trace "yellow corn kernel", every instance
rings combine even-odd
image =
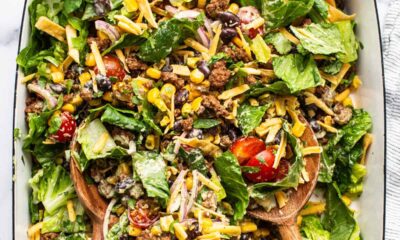
[[[320,214],[325,211],[325,203],[320,202],[322,203],[309,202],[304,209],[300,211],[300,215],[304,216],[307,215],[316,214]]]
[[[63,73],[58,71],[59,72],[55,72],[51,73],[52,79],[52,80],[54,83],[58,83],[60,84],[64,82],[64,75]]]
[[[192,189],[193,185],[193,180],[192,176],[189,176],[186,180],[186,186],[187,190],[191,191],[190,190]]]
[[[230,5],[228,9],[228,11],[232,12],[233,14],[237,14],[239,11],[239,5],[235,3],[234,3],[230,4]]]
[[[128,230],[128,232],[129,236],[133,236],[135,237],[140,236],[140,235],[142,231],[141,229],[133,226],[130,226]]]
[[[55,72],[59,72],[60,70],[58,67],[52,64],[48,64],[49,67],[50,65],[50,72],[54,73]]]
[[[148,135],[145,142],[145,147],[149,150],[153,150],[155,147],[155,136],[153,135]]]
[[[275,197],[277,201],[279,208],[283,208],[286,204],[288,200],[286,195],[283,191],[279,191],[275,193]]]
[[[257,225],[255,223],[251,222],[244,222],[240,224],[241,230],[242,233],[246,233],[253,232],[257,231]]]
[[[76,218],[76,214],[74,209],[74,205],[72,200],[68,200],[67,203],[67,209],[68,215],[70,222],[75,222]]]
[[[82,86],[86,83],[91,80],[91,74],[89,72],[85,72],[83,73],[79,76],[79,79]]]
[[[197,7],[201,9],[205,9],[204,8],[206,4],[207,0],[198,0],[198,4]]]
[[[158,88],[154,88],[150,90],[147,94],[147,99],[150,103],[154,103],[157,99],[160,99],[160,92]]]
[[[196,68],[196,69],[193,70],[190,74],[190,78],[191,82],[196,83],[194,84],[198,84],[200,83],[204,80],[205,76],[204,75],[200,70]]]
[[[88,102],[90,106],[95,107],[101,105],[102,101],[101,99],[94,99]]]
[[[117,169],[116,174],[118,176],[122,175],[129,176],[131,173],[131,171],[128,163],[124,162],[126,163],[123,163],[119,164]]]
[[[121,207],[118,207],[115,211],[117,215],[121,215],[125,212],[126,208],[123,206],[119,206]]]
[[[188,236],[182,224],[178,223],[175,223],[173,226],[175,231],[175,235],[178,239],[179,240],[184,240],[188,238]]]
[[[259,106],[259,104],[257,100],[253,98],[250,98],[249,101],[250,105],[253,106]]]
[[[161,95],[169,99],[173,99],[171,98],[174,97],[176,91],[176,87],[173,85],[169,83],[165,83],[161,89]]]
[[[65,28],[56,23],[52,21],[48,18],[44,16],[40,16],[35,25],[36,28],[46,33],[62,42],[65,42],[65,37],[66,33]]]
[[[102,99],[108,102],[112,102],[113,100],[113,95],[111,91],[107,91],[109,92],[105,92],[102,97]]]
[[[170,228],[170,225],[174,222],[174,218],[170,215],[163,217],[160,218],[160,222],[161,230],[165,232],[169,232]]]
[[[350,94],[350,89],[346,89],[339,94],[335,96],[335,101],[340,102],[341,102],[347,98]]]
[[[212,226],[213,224],[212,220],[209,218],[202,218],[202,221],[201,226],[202,224],[202,229],[206,229]]]
[[[85,64],[85,65],[89,67],[93,67],[97,65],[96,64],[95,58],[93,54],[94,53],[89,53],[86,55]]]
[[[134,12],[138,10],[138,4],[136,0],[124,0],[124,2],[123,2],[125,7],[128,12]]]
[[[194,112],[196,112],[200,109],[202,101],[203,100],[202,97],[197,97],[196,100],[195,98],[191,104],[191,107]]]
[[[80,106],[83,102],[83,100],[80,96],[79,94],[78,94],[74,96],[70,103],[76,106]]]
[[[107,35],[103,32],[99,30],[97,32],[97,36],[102,40],[104,40],[109,39],[108,35]]]
[[[187,103],[185,103],[182,108],[181,111],[181,113],[183,117],[187,117],[192,111],[192,107],[191,104]]]
[[[170,122],[170,120],[168,116],[164,116],[160,122],[160,125],[163,127],[167,126]]]
[[[155,236],[160,236],[162,233],[160,226],[153,226],[151,229],[151,234]]]
[[[66,112],[74,113],[76,109],[77,108],[73,105],[69,103],[68,103],[66,104],[62,107],[63,112],[64,111],[68,111]]]
[[[353,80],[351,86],[354,90],[358,89],[362,84],[362,82],[358,75],[356,75]]]
[[[196,57],[190,57],[186,59],[188,60],[187,61],[186,63],[189,67],[194,69],[195,67],[196,69],[198,61],[202,58]]]
[[[342,102],[344,106],[353,106],[352,98],[351,97],[347,97],[347,98],[342,101],[344,102]]]
[[[33,237],[36,233],[36,232],[40,232],[40,230],[43,226],[43,222],[39,222],[29,228],[28,231],[28,235],[29,237]]]
[[[236,36],[237,37],[232,38],[234,39],[232,40],[235,45],[239,47],[243,47],[243,43],[241,39],[240,38]]]
[[[149,68],[146,70],[146,74],[149,78],[150,77],[154,79],[158,79],[157,80],[161,78],[161,71],[155,68]]]

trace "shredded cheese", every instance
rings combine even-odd
[[[74,204],[72,200],[68,200],[67,203],[67,210],[70,222],[75,222],[76,220],[76,214],[74,208]]]
[[[309,202],[304,209],[300,211],[300,215],[302,216],[316,214],[320,214],[325,211],[325,203],[319,202]]]
[[[209,179],[199,172],[196,172],[198,175],[200,181],[205,185],[212,190],[216,192],[218,192],[222,189],[214,183]]]
[[[144,17],[153,28],[158,28],[158,25],[151,9],[151,7],[148,1],[149,0],[137,0],[140,12],[144,14],[143,15]]]
[[[337,129],[324,123],[323,122],[318,120],[317,123],[327,131],[333,133],[337,133],[338,131]]]
[[[92,52],[95,58],[95,61],[99,71],[103,76],[106,76],[106,69],[101,55],[96,42],[94,41],[93,41],[90,46]]]
[[[72,40],[77,37],[77,31],[70,25],[66,25],[65,31],[66,31],[67,42],[68,46],[68,54],[75,62],[79,64],[80,63],[79,54],[79,50],[74,47],[73,44]]]
[[[255,128],[256,133],[261,137],[262,137],[268,133],[270,129],[271,126],[279,125],[280,128],[282,125],[282,119],[280,118],[270,118],[272,119],[267,119],[261,124],[259,126]]]
[[[251,22],[247,24],[243,27],[245,30],[256,29],[264,25],[265,21],[264,18],[260,17],[258,18],[257,18]]]
[[[278,149],[275,155],[274,164],[273,163],[273,168],[276,169],[278,168],[281,158],[285,155],[286,151],[286,142],[287,144],[286,134],[282,134],[281,139],[281,141]]]
[[[231,99],[232,98],[236,96],[240,95],[244,93],[250,89],[250,86],[246,84],[244,84],[239,86],[225,91],[221,93],[218,97],[218,99],[223,100]]]
[[[284,208],[282,207],[286,206],[286,204],[288,200],[287,196],[286,195],[283,191],[279,191],[275,193],[275,197],[278,204],[279,208]]]
[[[214,56],[216,53],[218,46],[220,38],[220,37],[222,30],[222,24],[219,24],[216,29],[214,37],[211,42],[209,50],[209,54],[210,56]]]
[[[360,164],[365,164],[367,152],[369,148],[372,143],[373,139],[373,135],[368,133],[364,136],[363,141],[363,151],[362,156],[360,162]]]
[[[356,14],[348,15],[344,13],[340,10],[333,6],[329,6],[328,13],[328,20],[331,22],[343,21],[348,20],[354,20]]]
[[[36,233],[36,232],[40,232],[40,231],[43,226],[43,222],[39,222],[29,228],[28,231],[28,236],[30,237],[34,237]]]
[[[128,66],[127,68],[126,60],[125,56],[121,49],[116,49],[115,52],[120,61],[122,62],[125,70],[126,71],[129,73],[130,72]]]
[[[299,120],[297,113],[292,110],[287,108],[287,112],[288,112],[294,124],[292,128],[292,132],[294,136],[299,137],[301,137],[303,134],[306,128],[306,125]]]
[[[305,156],[313,154],[318,154],[322,153],[322,147],[318,146],[315,146],[311,147],[307,147],[302,149],[302,155]]]
[[[23,83],[23,84],[28,82],[32,80],[36,75],[36,73],[35,73],[28,75],[22,78],[21,83]]]
[[[236,29],[239,35],[243,45],[243,48],[246,52],[249,58],[252,59],[251,49],[249,44],[244,37],[244,36],[240,28],[238,27],[236,27]]]
[[[334,114],[334,112],[321,100],[316,97],[316,96],[309,92],[305,92],[304,94],[306,95],[305,104],[307,105],[314,104],[319,108],[325,112],[327,114],[333,116]]]
[[[172,70],[173,68],[173,73],[174,73],[181,76],[189,77],[191,72],[190,71],[189,67],[185,65],[171,64]]]
[[[279,31],[282,35],[288,39],[288,40],[296,45],[300,44],[300,43],[299,39],[298,39],[285,28],[280,28]]]
[[[184,40],[184,43],[188,46],[198,51],[199,52],[204,52],[204,53],[208,52],[208,49],[200,43],[196,41],[192,38],[188,38]]]
[[[66,32],[65,28],[56,23],[52,21],[48,18],[44,16],[40,16],[38,20],[35,25],[36,28],[46,33],[62,42],[65,42],[65,38]]]

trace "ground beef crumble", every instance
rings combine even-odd
[[[229,0],[211,0],[209,4],[206,5],[206,11],[207,15],[213,18],[215,18],[219,15],[218,14],[228,9],[229,5]]]
[[[162,72],[161,76],[161,80],[165,82],[170,83],[176,87],[177,89],[181,89],[184,85],[185,84],[185,80],[184,79],[179,77],[177,74],[170,72]]]
[[[98,48],[101,52],[105,50],[111,46],[111,40],[107,39],[101,39],[97,37],[89,37],[87,40],[88,45],[90,45],[93,43],[91,42],[96,42],[96,43],[98,47]]]
[[[26,105],[25,112],[28,113],[41,113],[43,109],[44,105],[44,102],[40,99],[36,97],[28,97],[26,100]]]
[[[210,84],[212,87],[219,88],[224,87],[229,80],[231,72],[226,68],[226,62],[223,60],[219,60],[221,61],[218,61],[214,64],[213,69],[209,77]]]
[[[352,109],[348,107],[345,107],[343,104],[339,103],[334,106],[333,110],[335,114],[334,119],[335,122],[340,125],[344,125],[348,123],[352,117]]]
[[[229,115],[229,113],[216,97],[212,95],[204,95],[203,98],[202,105],[206,108],[210,109],[214,111],[217,117],[221,116],[225,116]]]
[[[246,63],[251,61],[251,59],[243,48],[238,47],[234,46],[231,44],[227,45],[225,45],[221,47],[221,52],[223,52],[229,56],[234,62],[242,61]]]
[[[136,57],[132,55],[131,55],[126,58],[126,63],[129,70],[134,71],[143,71],[147,69],[148,67],[148,65],[140,60]]]

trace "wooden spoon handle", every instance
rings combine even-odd
[[[92,240],[101,240],[105,239],[103,237],[103,224],[97,221],[92,221],[93,231],[92,236]]]
[[[281,238],[283,240],[302,240],[302,239],[299,228],[298,228],[297,224],[293,222],[293,223],[283,225],[279,225],[278,228],[279,234],[280,232]]]

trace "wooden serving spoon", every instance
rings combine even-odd
[[[306,164],[305,168],[309,176],[309,181],[298,186],[296,191],[291,194],[289,200],[283,208],[274,208],[268,212],[261,209],[249,211],[248,214],[256,218],[276,224],[278,226],[278,230],[283,240],[302,240],[299,229],[296,223],[297,216],[299,212],[309,200],[317,182],[320,164],[320,154],[315,154],[304,157]],[[306,147],[318,146],[318,142],[310,126],[303,116],[299,116],[299,119],[306,124],[306,128],[300,139]]]
[[[90,218],[92,222],[93,229],[92,238],[94,240],[103,240],[103,233],[102,229],[106,211],[107,207],[107,203],[105,201],[100,195],[96,185],[87,183],[81,171],[78,169],[76,160],[73,153],[71,154],[70,169],[71,177],[74,184],[77,195],[81,203],[85,209]],[[73,138],[70,146],[71,152],[79,152],[80,148],[80,145],[77,141],[77,132]]]

